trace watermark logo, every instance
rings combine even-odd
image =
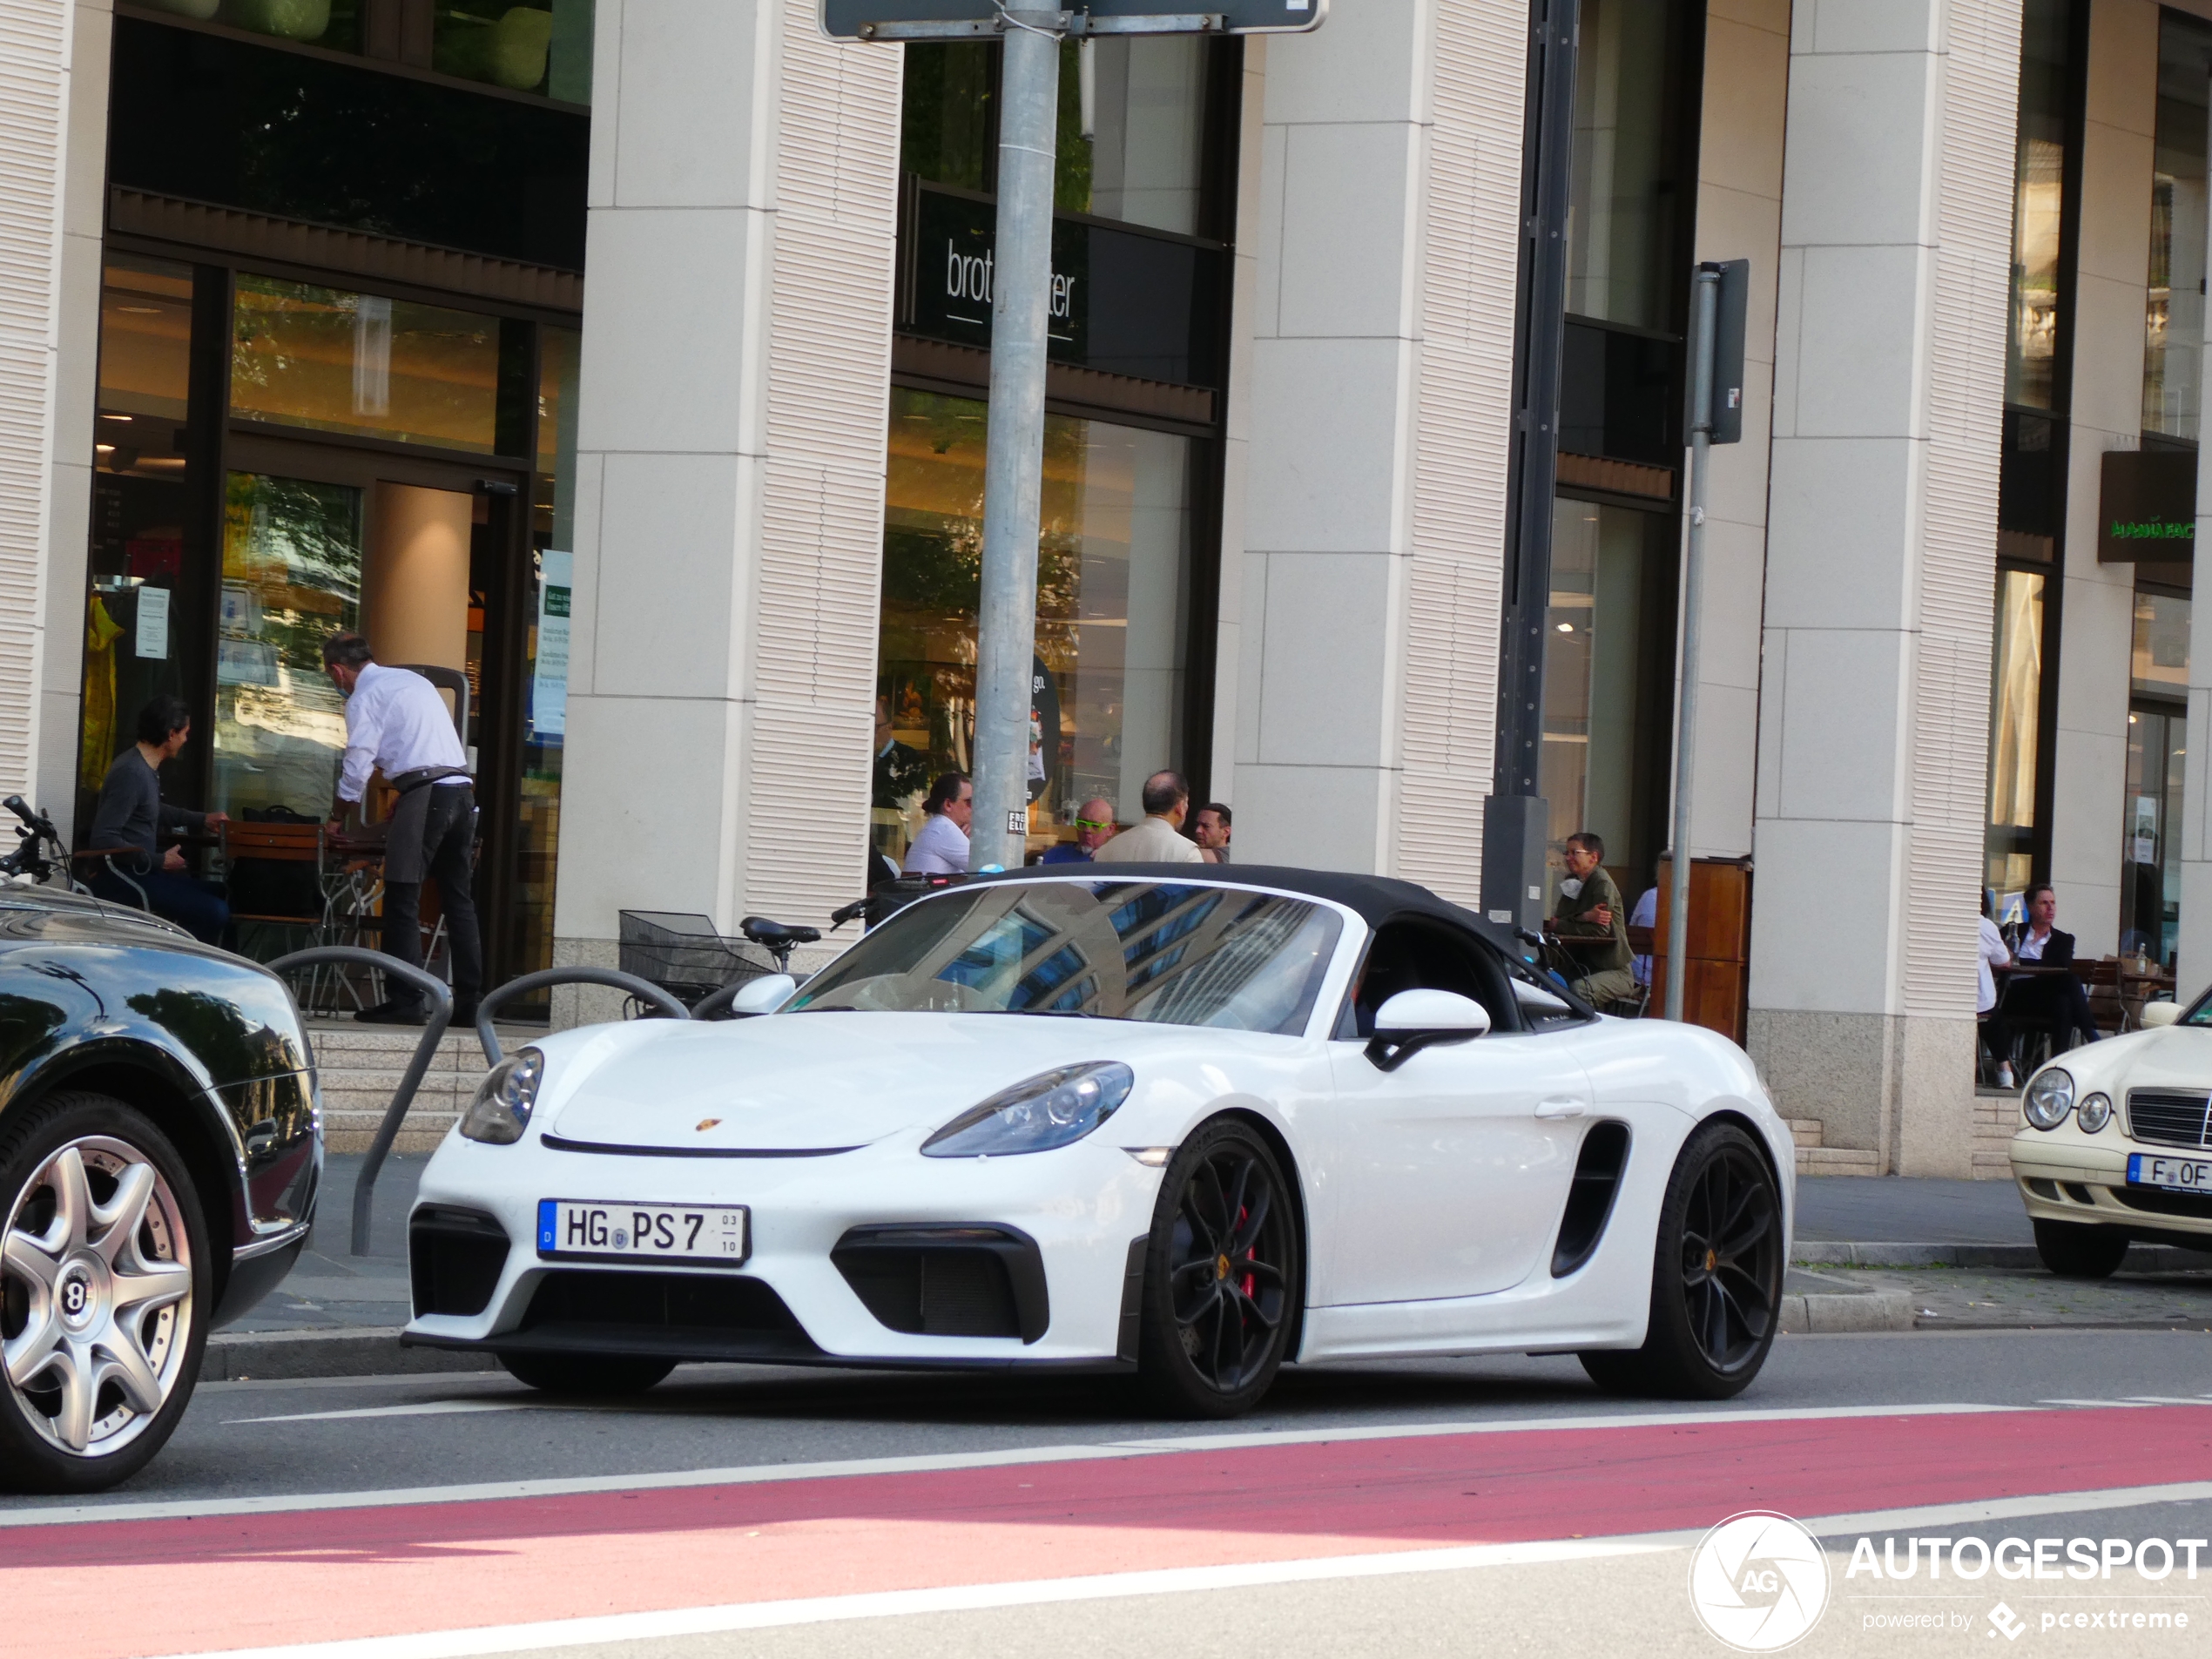
[[[1714,1637],[1738,1651],[1770,1654],[1790,1647],[1811,1631],[1824,1612],[1830,1595],[1830,1573],[1825,1555],[1814,1535],[1793,1519],[1773,1512],[1750,1511],[1730,1517],[1709,1531],[1692,1555],[1689,1598],[1700,1622]]]
[[[2000,1601],[1986,1615],[1996,1634],[2001,1634],[2009,1641],[2017,1640],[2027,1628],[2027,1623],[2006,1603]]]

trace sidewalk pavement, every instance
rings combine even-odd
[[[1783,1330],[1817,1332],[2089,1325],[2212,1330],[2212,1255],[2138,1245],[2120,1274],[2102,1285],[2056,1279],[2040,1266],[2026,1212],[2011,1182],[1801,1176],[1796,1243],[1784,1298]],[[358,1154],[329,1155],[315,1232],[290,1278],[248,1316],[210,1338],[207,1378],[300,1377],[491,1368],[487,1356],[399,1347],[396,1332],[410,1316],[404,1226],[427,1157],[396,1153],[387,1160],[374,1188],[370,1254],[350,1254],[352,1199],[363,1158]]]

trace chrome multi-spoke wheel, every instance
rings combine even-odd
[[[131,1109],[98,1096],[76,1096],[49,1102],[0,1146],[0,1165],[8,1177],[8,1210],[0,1237],[0,1366],[13,1406],[1,1412],[0,1454],[15,1484],[68,1490],[109,1484],[141,1465],[172,1426],[198,1367],[204,1267],[197,1261],[192,1194],[179,1159],[152,1124]]]
[[[1733,1122],[1710,1123],[1692,1135],[1678,1157],[1665,1194],[1654,1252],[1650,1308],[1645,1343],[1640,1349],[1590,1351],[1580,1355],[1586,1370],[1600,1386],[1619,1392],[1692,1399],[1726,1399],[1742,1391],[1761,1370],[1777,1329],[1784,1255],[1783,1205],[1772,1169],[1754,1136]]]
[[[1155,1398],[1173,1411],[1226,1416],[1248,1408],[1264,1393],[1285,1356],[1302,1282],[1300,1245],[1295,1206],[1277,1155],[1258,1131],[1233,1119],[1201,1130],[1169,1166],[1150,1247],[1141,1368]]]

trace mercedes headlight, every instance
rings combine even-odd
[[[1001,1091],[954,1119],[923,1143],[922,1154],[935,1157],[1006,1156],[1042,1151],[1069,1144],[1090,1133],[1118,1108],[1134,1087],[1131,1068],[1121,1062],[1088,1062],[1045,1072]]]
[[[2101,1092],[2092,1092],[2080,1102],[2076,1110],[2077,1123],[2083,1132],[2093,1134],[2101,1131],[2111,1119],[2114,1107],[2108,1096]]]
[[[460,1123],[460,1132],[465,1138],[493,1144],[512,1144],[520,1139],[529,1122],[544,1069],[543,1057],[537,1049],[527,1048],[496,1065],[480,1082]]]
[[[2041,1130],[2053,1130],[2061,1124],[2074,1106],[2074,1083],[2069,1073],[2058,1067],[2047,1067],[2030,1082],[2022,1105],[2027,1123]]]

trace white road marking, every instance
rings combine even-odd
[[[1624,1557],[1687,1548],[1703,1534],[1692,1530],[1592,1539],[1460,1547],[1129,1573],[711,1606],[234,1650],[229,1659],[474,1659],[480,1656],[866,1619],[1231,1589],[1261,1586]],[[1804,1525],[1824,1540],[1922,1527],[1951,1527],[2047,1514],[2072,1514],[2212,1499],[2212,1482],[2192,1482],[1803,1518]],[[173,1659],[214,1659],[203,1654]]]
[[[2212,1402],[2204,1397],[2127,1396],[2124,1403],[2150,1405],[2169,1405],[2201,1406]]]
[[[0,1527],[279,1514],[478,1501],[1038,1465],[1238,1448],[1478,1434],[1723,1424],[1792,1422],[2009,1413],[2030,1408],[2005,1405],[1941,1403],[1926,1405],[1729,1411],[1650,1412],[1250,1433],[703,1469],[487,1482],[337,1493],[24,1507],[0,1510]]]
[[[2084,1399],[2054,1398],[2037,1400],[2037,1405],[2071,1407],[2105,1408],[2134,1408],[2154,1403],[2141,1399]],[[2200,1402],[2187,1401],[2181,1403],[2195,1404]]]
[[[563,1409],[560,1405],[532,1399],[457,1399],[361,1408],[226,1420],[224,1426],[379,1418],[487,1412]]]
[[[1112,1599],[1337,1579],[1372,1577],[1651,1554],[1682,1546],[1671,1538],[1488,1545],[1212,1567],[1158,1569],[1070,1578],[929,1588],[652,1611],[522,1624],[237,1650],[253,1659],[442,1659],[872,1618]]]

